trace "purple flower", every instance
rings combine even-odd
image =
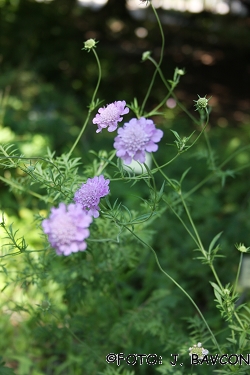
[[[119,128],[117,137],[115,138],[114,147],[117,150],[116,155],[122,159],[126,164],[130,164],[133,159],[140,162],[144,164],[146,156],[145,151],[150,152],[154,152],[158,150],[158,146],[155,142],[159,142],[163,135],[163,131],[155,128],[155,126],[152,120],[141,117],[140,119],[133,118],[129,122],[124,124],[123,128]]]
[[[44,233],[48,235],[48,239],[51,245],[56,251],[57,255],[69,255],[72,253],[85,250],[87,246],[86,242],[84,241],[89,235],[89,230],[88,228],[92,221],[92,218],[82,210],[81,206],[76,204],[69,204],[67,207],[64,203],[60,203],[58,208],[53,207],[51,210],[51,213],[48,219],[43,220],[42,225]]]
[[[97,124],[98,128],[96,131],[97,133],[101,132],[103,128],[107,128],[108,126],[108,131],[111,132],[115,131],[117,129],[118,123],[122,121],[123,119],[124,118],[120,116],[127,114],[129,112],[129,108],[124,106],[126,106],[126,102],[124,101],[116,101],[113,103],[109,104],[106,108],[104,107],[99,109],[98,112],[93,120],[93,124]]]
[[[100,209],[98,205],[100,201],[100,198],[106,196],[109,192],[109,184],[110,180],[105,180],[104,176],[100,175],[99,177],[95,177],[91,179],[89,178],[86,183],[82,184],[81,189],[77,190],[74,196],[74,201],[82,206],[83,210],[96,218],[99,216],[99,209]]]

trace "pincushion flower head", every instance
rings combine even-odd
[[[107,129],[110,133],[116,130],[118,125],[118,122],[121,122],[124,118],[120,116],[127,114],[129,112],[129,108],[125,106],[127,105],[125,101],[115,101],[115,102],[107,105],[107,107],[99,108],[98,112],[94,118],[93,121],[94,124],[97,124],[98,128],[96,131],[97,133],[101,132],[103,128],[109,128]]]
[[[86,183],[82,184],[79,190],[77,190],[74,196],[74,201],[80,204],[83,210],[95,218],[99,216],[99,209],[100,209],[98,205],[100,201],[100,198],[105,196],[109,194],[109,184],[110,180],[105,179],[103,175],[98,176],[100,177],[89,178]]]
[[[158,145],[155,143],[159,142],[163,135],[163,131],[156,128],[152,120],[141,117],[140,119],[132,118],[129,122],[124,124],[123,128],[119,128],[117,137],[115,138],[114,147],[117,150],[116,155],[122,159],[126,164],[131,164],[132,159],[141,163],[145,163],[146,156],[145,152],[154,152],[158,150]]]
[[[42,226],[44,233],[48,235],[48,239],[51,245],[56,251],[57,255],[69,255],[72,253],[85,250],[87,246],[85,240],[89,235],[89,230],[88,228],[92,221],[92,218],[87,213],[83,211],[80,205],[71,203],[67,207],[64,203],[60,203],[58,208],[52,207],[50,217],[42,221]]]
[[[206,355],[210,352],[208,350],[203,348],[201,343],[199,341],[197,345],[196,344],[189,348],[189,354],[190,356],[197,355],[199,359],[203,359],[205,355]]]

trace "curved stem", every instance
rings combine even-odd
[[[195,241],[196,244],[198,241],[199,247],[205,259],[208,259],[207,253],[203,245],[198,232],[192,218],[188,208],[186,204],[185,200],[182,195],[183,194],[180,194],[182,203],[184,207],[191,225],[195,234],[197,241],[197,242]],[[210,262],[209,263],[210,269],[211,269],[216,280],[221,289],[223,289],[223,287],[218,276],[216,271],[214,268],[213,264]]]
[[[156,171],[158,171],[162,174],[165,179],[174,190],[175,190],[175,187],[171,180],[167,177],[167,175],[160,169],[163,167],[159,167],[153,155],[152,154],[152,158],[156,166],[157,166]],[[153,171],[150,172],[153,173]]]
[[[70,156],[78,143],[88,123],[91,113],[95,107],[94,104],[95,98],[98,91],[102,75],[100,62],[97,54],[95,50],[93,48],[92,50],[96,59],[98,67],[98,78],[96,86],[94,92],[92,96],[91,102],[90,104],[88,113],[82,128],[76,140],[70,150],[68,154],[68,156]]]
[[[200,249],[204,257],[207,258],[207,256],[206,252],[204,248],[198,232],[194,223],[192,219],[191,215],[184,199],[182,195],[182,193],[180,193],[181,200],[187,215],[190,223],[194,232],[197,241],[198,242],[194,241],[199,244]]]
[[[172,94],[172,95],[175,100],[177,104],[192,120],[195,124],[200,125],[199,119],[198,121],[187,109],[186,109],[184,105],[181,104],[174,93],[173,91]],[[157,64],[155,60],[151,57],[147,58],[155,65],[164,84],[169,91],[172,89],[166,80],[160,68]]]
[[[243,258],[243,254],[241,251],[240,255],[240,259],[237,272],[236,278],[233,291],[233,295],[235,295],[236,290],[238,283],[240,272],[242,264]]]
[[[232,159],[239,154],[244,151],[249,149],[250,147],[250,145],[246,145],[248,146],[245,146],[234,152],[220,164],[219,168],[221,168],[226,164]]]
[[[193,234],[189,229],[178,213],[176,212],[170,204],[168,204],[168,206],[180,221],[190,236],[199,248],[199,244],[197,240]]]
[[[155,15],[160,31],[162,40],[161,47],[161,52],[159,62],[160,63],[156,64],[156,69],[151,80],[151,82],[148,89],[145,97],[141,106],[140,115],[141,116],[142,116],[144,109],[145,106],[152,89],[155,79],[156,76],[158,72],[158,70],[162,62],[163,58],[165,42],[165,38],[161,23],[159,19],[158,15],[154,7],[150,1],[150,3],[151,7]]]
[[[164,271],[160,264],[158,257],[154,249],[139,237],[131,230],[126,226],[124,227],[134,236],[145,246],[149,248],[153,253],[158,267],[162,273],[178,287],[185,295],[191,302],[199,314],[205,325],[211,336],[211,338],[214,344],[218,349],[219,353],[222,354],[222,352],[218,343],[215,337],[206,320],[201,311],[190,295],[179,285],[177,281],[170,276],[166,271]]]
[[[51,164],[56,168],[60,175],[62,175],[62,174],[59,169],[54,163],[49,160],[42,157],[31,157],[15,156],[0,156],[0,159],[11,159],[26,160],[41,160]],[[15,163],[11,160],[12,164],[15,165]],[[0,146],[1,149],[3,153],[3,150],[1,146]]]
[[[37,198],[46,202],[47,203],[54,203],[54,200],[47,197],[45,197],[37,193],[30,190],[27,190],[19,184],[16,183],[11,180],[5,178],[1,176],[0,175],[0,180],[1,180],[14,188],[18,189],[22,191],[26,192],[31,195]]]
[[[217,274],[217,272],[216,272],[214,267],[213,264],[209,263],[210,268],[212,271],[215,278],[217,282],[217,283],[221,289],[222,290],[224,289]]]
[[[114,157],[116,153],[116,150],[114,150],[111,155],[109,159],[105,162],[100,164],[100,165],[97,171],[96,175],[99,176],[106,167],[111,161]]]
[[[211,170],[216,170],[215,162],[214,159],[211,146],[210,141],[208,137],[206,132],[204,132],[204,135],[206,142],[208,150],[209,160]]]

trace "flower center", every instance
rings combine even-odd
[[[60,244],[70,245],[75,239],[75,234],[74,236],[75,230],[76,229],[71,219],[67,214],[62,214],[56,218],[58,219],[52,222],[51,223],[51,239],[56,242],[60,242]]]
[[[119,111],[114,105],[110,105],[106,108],[105,108],[101,115],[102,117],[102,121],[105,123],[110,123],[118,120],[119,118]]]
[[[144,146],[148,143],[149,139],[149,137],[141,127],[137,126],[138,127],[129,128],[125,129],[125,130],[123,134],[123,141],[127,150],[130,152],[134,153],[139,150],[144,149]]]

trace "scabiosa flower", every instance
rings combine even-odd
[[[74,201],[82,206],[82,209],[90,215],[94,216],[96,219],[99,215],[99,209],[100,209],[98,205],[100,201],[100,198],[105,196],[110,193],[108,184],[111,180],[105,179],[103,175],[98,176],[100,177],[89,178],[86,183],[82,184],[81,189],[77,190],[74,196]]]
[[[124,118],[120,116],[127,114],[129,112],[129,108],[125,106],[127,105],[125,101],[115,101],[115,102],[108,105],[106,106],[108,107],[99,108],[98,112],[94,118],[93,121],[94,124],[97,124],[98,128],[96,131],[97,133],[101,132],[103,128],[108,128],[107,131],[112,132],[116,130],[118,125],[118,122],[121,122]]]
[[[206,355],[210,352],[208,350],[203,348],[201,343],[200,342],[196,345],[195,343],[192,347],[189,348],[189,354],[190,356],[195,355],[197,355],[199,359],[203,359],[205,355]]]
[[[129,122],[124,124],[123,128],[118,128],[118,136],[115,138],[114,147],[117,150],[116,155],[122,159],[126,164],[130,164],[133,159],[144,164],[146,157],[145,151],[150,152],[154,152],[158,150],[158,146],[155,142],[159,142],[163,135],[163,131],[155,128],[155,126],[152,120],[141,117],[140,119],[133,118]]]
[[[48,235],[48,239],[51,245],[56,251],[57,255],[69,255],[72,253],[85,250],[87,246],[85,240],[89,235],[89,230],[88,228],[92,221],[92,218],[87,213],[83,211],[80,205],[76,204],[69,204],[67,207],[64,203],[60,203],[58,208],[53,207],[51,210],[51,213],[48,219],[43,220],[42,226],[44,233]]]

